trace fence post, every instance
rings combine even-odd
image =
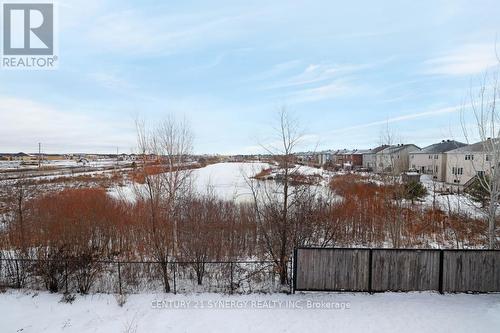
[[[296,286],[297,268],[297,255],[298,249],[296,248],[294,249],[293,262],[293,267],[292,280],[293,290],[293,294],[295,294],[297,285]]]
[[[444,294],[443,286],[444,272],[444,250],[441,249],[440,251],[439,266],[439,292],[440,294]]]
[[[119,294],[122,295],[122,289],[121,272],[121,265],[119,260],[117,263],[118,272],[119,288]]]
[[[66,258],[65,263],[65,292],[67,295],[68,291],[68,261]]]
[[[21,287],[20,275],[19,268],[19,264],[17,259],[15,259],[16,275],[16,285],[19,290]]]
[[[173,271],[174,275],[173,278],[174,290],[174,294],[175,296],[177,292],[176,287],[176,281],[177,267],[177,263],[175,262],[173,262]]]
[[[233,294],[233,263],[231,260],[230,267],[230,294]]]
[[[373,264],[373,250],[371,247],[369,250],[369,260],[368,279],[368,292],[371,294],[373,294],[372,286]]]

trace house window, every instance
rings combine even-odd
[[[481,178],[484,178],[485,174],[485,171],[477,171],[477,176]]]
[[[432,155],[428,155],[428,159],[432,159]]]
[[[463,173],[463,169],[462,167],[458,168],[459,167],[453,167],[452,170],[452,174],[455,175],[462,175]]]
[[[435,168],[434,172],[437,173],[438,173],[438,166],[435,166]]]
[[[490,161],[492,157],[491,155],[486,155],[486,161]]]
[[[465,155],[465,160],[474,160],[474,155]]]
[[[439,157],[439,155],[434,155],[434,159],[438,159]]]

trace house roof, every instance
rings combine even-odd
[[[24,157],[31,156],[23,152],[18,152],[20,153],[0,153],[0,156],[7,156],[20,157]]]
[[[382,145],[371,149],[365,150],[363,150],[363,154],[375,154],[389,147],[389,145]]]
[[[430,145],[426,147],[422,148],[422,150],[413,153],[418,154],[431,154],[442,153],[466,146],[466,144],[457,141],[451,140],[443,140],[442,142]]]
[[[490,142],[491,145],[490,139],[483,141],[468,145],[449,151],[449,153],[458,153],[477,152],[483,152],[487,151],[487,146]]]
[[[360,155],[372,153],[372,150],[370,149],[358,149],[360,150],[355,150],[351,153],[353,154]]]
[[[384,149],[379,151],[378,153],[389,154],[396,153],[402,150],[410,147],[414,147],[418,149],[420,149],[419,147],[413,144],[397,144],[399,145],[394,145],[387,147]]]

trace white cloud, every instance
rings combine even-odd
[[[153,9],[143,10],[124,10],[98,17],[93,24],[91,29],[85,34],[90,43],[96,45],[97,50],[101,51],[131,55],[144,55],[171,54],[202,47],[234,38],[244,32],[249,19],[253,18],[253,13],[248,12],[244,14],[236,13],[205,12],[201,14],[196,13],[184,14],[161,14]]]
[[[269,85],[266,89],[274,89],[292,87],[322,83],[323,82],[334,79],[338,79],[341,75],[345,75],[353,73],[369,67],[369,65],[354,65],[350,64],[338,65],[314,64],[310,64],[300,73],[279,82]]]
[[[463,107],[453,106],[455,107],[449,107],[432,110],[429,111],[419,112],[393,117],[383,120],[376,121],[357,125],[348,127],[341,128],[333,131],[330,133],[338,133],[345,132],[367,128],[375,126],[379,126],[387,124],[413,120],[421,118],[433,117],[451,113],[459,112]]]
[[[278,76],[282,75],[298,67],[302,62],[296,59],[282,62],[274,65],[271,69],[261,72],[251,76],[246,80],[253,81],[259,81],[263,80],[274,79]]]
[[[288,102],[295,103],[313,102],[316,101],[330,99],[358,92],[362,89],[362,85],[353,83],[355,80],[355,74],[364,69],[372,67],[374,65],[362,64],[343,64],[339,65],[319,64],[309,64],[298,73],[278,80],[264,87],[265,90],[273,90],[286,91],[280,98],[285,98]],[[297,67],[299,61],[294,61],[285,63],[273,68],[273,70],[265,73],[281,72],[284,69],[289,70]]]
[[[25,99],[0,96],[0,151],[25,151],[30,152],[36,150],[37,142],[42,142],[47,152],[96,151],[110,152],[119,147],[123,151],[127,151],[135,145],[135,136],[133,126],[133,120],[110,120],[80,111],[58,109],[52,106]]]
[[[126,80],[113,73],[99,72],[94,72],[88,74],[89,79],[95,82],[104,87],[109,89],[121,91],[128,90],[132,88],[132,86],[129,81]]]
[[[495,54],[495,49],[494,44],[482,43],[484,44],[468,44],[429,60],[425,62],[425,68],[424,73],[434,75],[471,75],[483,73],[484,71],[498,63]]]
[[[290,100],[295,103],[313,102],[327,99],[331,99],[349,94],[354,93],[358,88],[351,84],[345,80],[338,80],[330,83],[312,88],[303,89],[295,92],[290,95]]]

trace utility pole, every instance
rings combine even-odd
[[[38,146],[38,168],[42,167],[41,166],[41,144],[39,141]]]

